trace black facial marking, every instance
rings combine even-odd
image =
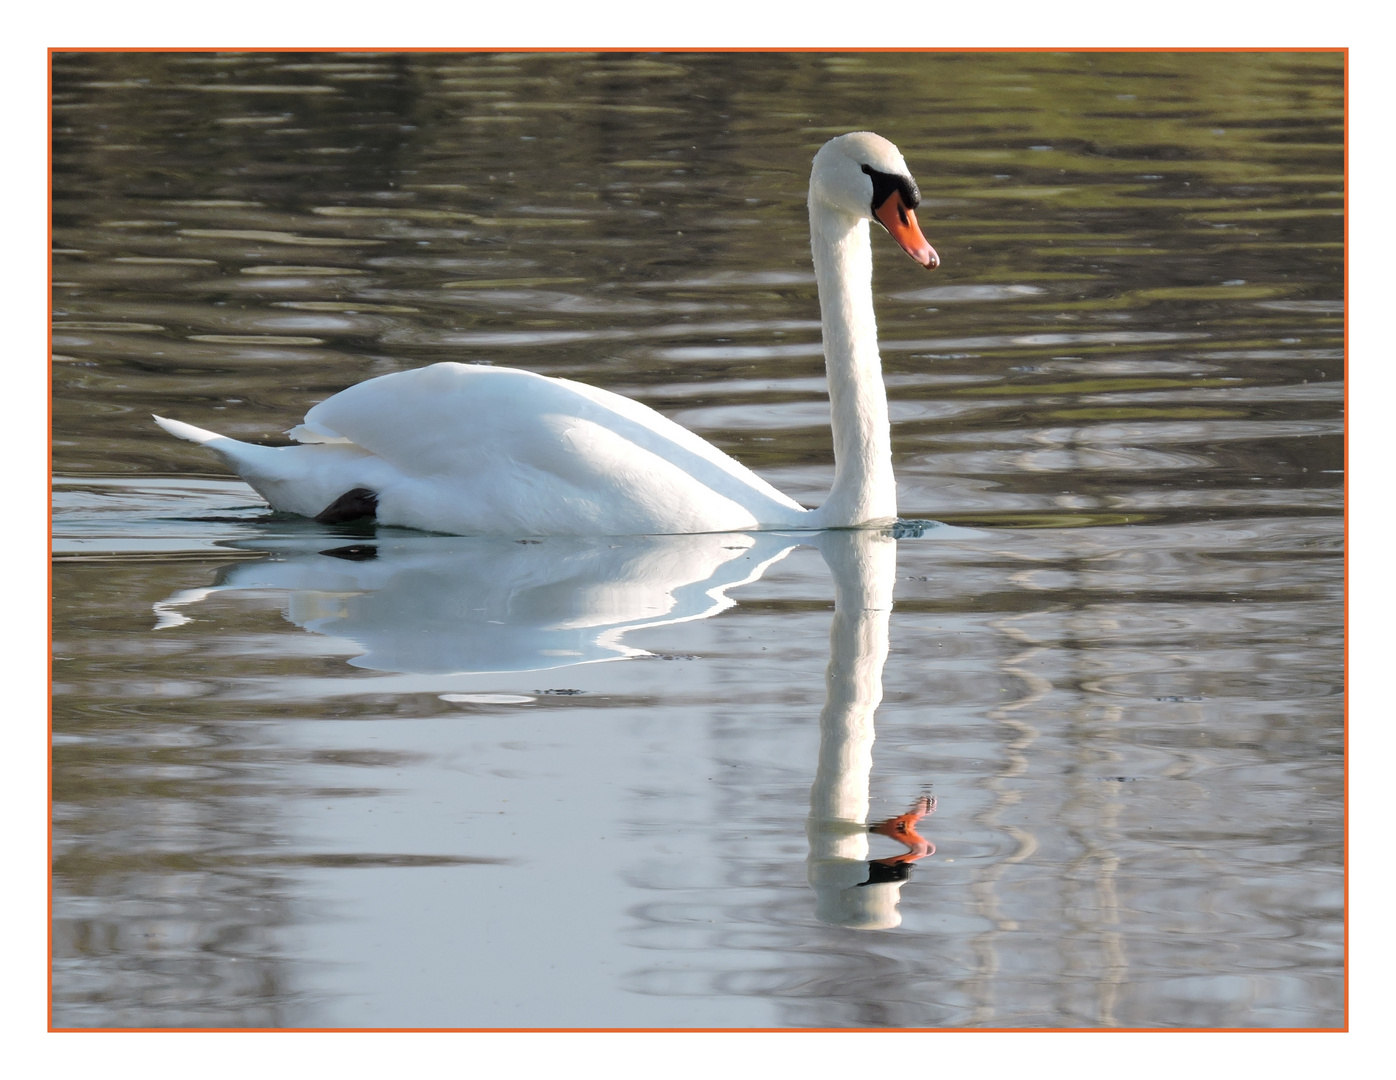
[[[868,880],[858,883],[858,887],[873,885],[891,882],[906,881],[910,880],[911,865],[907,863],[899,863],[889,864],[878,861],[870,861],[868,865]]]
[[[375,518],[378,500],[376,493],[366,488],[356,488],[344,493],[315,516],[315,520],[323,524],[335,524],[365,518]]]
[[[919,190],[914,180],[908,176],[887,173],[876,170],[865,164],[860,169],[871,178],[873,186],[872,210],[876,211],[894,192],[900,191],[904,205],[913,210],[920,202]]]

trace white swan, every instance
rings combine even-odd
[[[805,509],[716,447],[646,406],[593,386],[513,369],[447,362],[370,379],[317,404],[289,435],[302,445],[278,448],[253,445],[156,416],[165,431],[214,450],[275,508],[329,522],[372,516],[384,523],[446,533],[526,536],[687,533],[775,529],[820,529],[889,523],[897,516],[887,406],[872,302],[869,221],[877,219],[917,263],[933,270],[940,261],[914,219],[920,195],[901,154],[892,143],[868,131],[829,140],[814,157],[808,203],[832,416],[836,474],[828,499],[816,510]]]

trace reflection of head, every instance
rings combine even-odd
[[[853,929],[887,929],[900,925],[901,917],[897,909],[901,886],[911,878],[911,863],[935,852],[935,846],[915,831],[916,824],[935,809],[936,799],[922,795],[906,813],[873,825],[865,830],[895,839],[907,847],[907,852],[867,862],[836,855],[822,860],[810,859],[809,879],[816,892],[816,916],[822,921]],[[839,838],[845,843],[850,839],[845,823],[826,822],[824,841]],[[812,826],[810,838],[815,839],[816,831]]]

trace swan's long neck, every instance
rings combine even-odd
[[[821,308],[823,343],[831,405],[836,474],[829,497],[817,512],[819,527],[839,527],[890,522],[896,518],[896,488],[892,468],[888,411],[877,338],[872,295],[872,258],[868,219],[849,216],[813,200],[810,207],[812,248]]]

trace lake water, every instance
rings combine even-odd
[[[1343,64],[1339,53],[65,54],[54,59],[54,415],[53,1024],[62,1027],[1331,1027],[1343,1025]],[[830,135],[867,127],[900,145],[925,196],[918,216],[944,264],[929,276],[877,234],[876,294],[904,527],[887,532],[515,541],[319,525],[272,513],[208,454],[155,428],[150,413],[273,442],[314,403],[363,378],[447,359],[523,367],[624,392],[683,422],[811,506],[827,492],[833,465],[804,203],[810,157]],[[868,828],[929,806],[918,847]]]

